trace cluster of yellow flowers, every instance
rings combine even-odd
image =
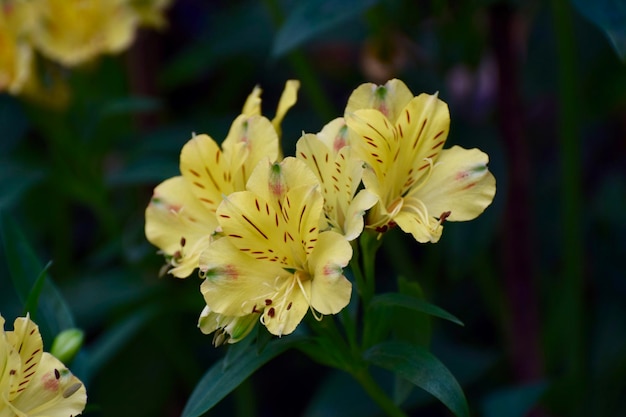
[[[76,66],[104,53],[117,53],[127,48],[133,40],[138,26],[143,25],[159,26],[164,24],[163,10],[172,0],[0,0],[0,92],[5,91],[16,94],[29,89],[35,89],[37,84],[35,73],[34,50],[51,60],[67,67]]]
[[[491,203],[495,194],[495,179],[487,168],[488,156],[477,149],[467,150],[457,146],[443,150],[449,129],[450,118],[447,105],[435,95],[420,94],[416,98],[402,81],[394,79],[384,85],[362,84],[349,98],[344,115],[330,122],[318,134],[304,134],[297,143],[296,157],[283,157],[280,147],[280,123],[286,112],[296,102],[297,81],[288,82],[278,107],[276,118],[271,122],[260,114],[260,91],[257,87],[247,100],[242,114],[235,119],[221,147],[207,135],[196,135],[183,147],[180,158],[181,175],[167,180],[157,186],[146,212],[145,236],[165,254],[170,274],[180,278],[188,277],[197,267],[204,279],[201,286],[206,305],[198,325],[204,333],[216,332],[214,343],[235,342],[245,337],[259,319],[274,336],[292,333],[309,309],[315,316],[335,314],[347,306],[351,296],[351,284],[342,273],[352,258],[351,241],[358,237],[365,227],[381,234],[396,225],[420,242],[437,242],[441,235],[444,221],[463,221],[475,218]]]
[[[5,417],[62,417],[75,416],[81,413],[85,407],[87,397],[85,388],[81,381],[77,378],[56,358],[43,350],[42,339],[37,326],[28,316],[16,318],[13,331],[4,331],[4,318],[0,315],[0,326],[3,330],[0,334],[0,416]]]

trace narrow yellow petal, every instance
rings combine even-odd
[[[289,109],[296,103],[297,99],[297,93],[301,83],[297,80],[287,80],[285,87],[278,104],[276,114],[272,120],[272,124],[279,137],[282,137],[282,132],[281,125],[284,118]]]
[[[254,88],[251,94],[247,98],[245,102],[242,110],[242,114],[248,116],[261,115],[261,101],[262,103],[261,97],[262,89],[257,84]]]
[[[8,395],[8,400],[11,401],[24,390],[32,379],[34,374],[41,359],[43,351],[43,342],[37,325],[28,317],[18,317],[14,323],[14,331],[10,332],[6,332],[8,341],[12,345],[17,348],[22,365],[18,371]]]

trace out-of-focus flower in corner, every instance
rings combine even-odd
[[[392,80],[383,85],[365,84],[356,89],[350,98],[346,110],[347,125],[360,137],[352,143],[355,154],[367,164],[362,178],[365,188],[378,197],[379,201],[368,214],[366,227],[383,232],[396,225],[420,242],[437,242],[441,235],[444,221],[462,221],[474,219],[492,202],[495,194],[495,179],[487,168],[488,156],[477,149],[466,150],[458,146],[443,150],[449,130],[450,117],[447,105],[435,95],[422,94],[414,98],[407,86],[399,80]]]
[[[13,331],[4,331],[5,320],[0,315],[0,325],[2,329],[0,336],[0,416],[7,417],[19,416],[38,417],[60,417],[75,416],[81,413],[85,406],[87,397],[85,388],[81,381],[72,374],[60,361],[50,354],[43,351],[43,343],[37,326],[28,316],[15,319]]]
[[[19,94],[32,75],[33,57],[33,51],[29,39],[29,33],[33,25],[32,6],[29,2],[20,0],[8,0],[0,3],[0,92],[7,91],[12,94]]]
[[[127,0],[31,0],[32,7],[35,11],[35,23],[30,35],[34,46],[45,56],[52,60],[69,67],[75,66],[94,58],[100,54],[120,52],[128,47],[134,39],[136,29],[139,23],[139,17]]]
[[[280,336],[292,333],[308,311],[325,315],[338,313],[348,304],[351,294],[351,285],[341,271],[352,258],[352,247],[343,236],[333,231],[320,231],[320,226],[324,224],[323,199],[318,180],[303,162],[291,156],[278,163],[259,163],[247,185],[247,190],[230,194],[218,208],[217,215],[224,237],[212,243],[200,258],[200,269],[206,278],[200,288],[210,310],[226,316],[244,317],[254,313],[260,313],[262,322],[272,334]]]
[[[364,226],[363,214],[377,202],[377,197],[366,189],[357,190],[362,181],[363,165],[361,161],[353,157],[350,145],[350,131],[347,127],[343,118],[337,118],[329,123],[317,134],[305,134],[296,144],[296,157],[303,160],[320,181],[321,185],[321,191],[324,197],[324,210],[329,228],[345,236],[347,240],[351,241],[360,235]]]

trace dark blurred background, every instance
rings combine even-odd
[[[400,77],[415,94],[436,92],[450,107],[452,125],[446,148],[455,144],[487,151],[498,188],[494,203],[475,222],[447,223],[440,243],[422,246],[395,229],[387,237],[379,261],[380,288],[390,287],[398,274],[421,283],[427,298],[463,320],[465,327],[435,321],[432,351],[449,367],[465,389],[473,415],[489,417],[542,416],[626,416],[626,276],[624,266],[626,239],[626,139],[626,7],[623,1],[410,1],[406,0],[238,1],[176,0],[167,12],[168,26],[160,31],[141,30],[129,51],[65,73],[72,96],[67,110],[49,109],[6,94],[0,95],[0,209],[4,217],[4,247],[0,264],[0,310],[5,317],[19,316],[23,303],[8,276],[16,251],[29,241],[38,263],[54,262],[48,271],[86,337],[85,347],[75,362],[75,374],[88,367],[89,416],[178,416],[202,373],[225,352],[195,328],[203,304],[197,279],[157,278],[163,261],[143,235],[143,212],[157,183],[178,173],[178,152],[193,133],[206,133],[221,142],[255,84],[263,88],[263,113],[271,118],[287,78],[302,80],[298,102],[283,121],[284,154],[291,155],[302,132],[317,132],[331,119],[342,115],[349,94],[362,82],[382,83]],[[302,354],[292,350],[266,365],[207,416],[375,416],[381,414],[349,377],[314,364]],[[449,412],[433,399],[415,389],[404,403],[413,416],[448,416]],[[391,386],[391,375],[381,374],[380,378]]]

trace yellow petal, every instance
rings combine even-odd
[[[28,40],[28,33],[32,26],[32,9],[30,3],[14,1],[0,6],[0,92],[7,91],[13,94],[17,94],[21,92],[24,86],[32,76],[32,69],[33,55],[32,48]]]
[[[351,294],[351,283],[342,275],[342,268],[348,264],[352,256],[352,247],[343,236],[331,231],[320,233],[314,250],[309,259],[309,264],[314,273],[311,284],[311,305],[314,309],[323,314],[336,314],[349,303]]]
[[[0,415],[4,416],[2,413],[3,407],[9,400],[9,398],[13,398],[19,388],[17,381],[19,373],[23,367],[21,359],[17,349],[9,341],[7,335],[4,330],[4,326],[5,322],[4,318],[0,314],[0,327],[2,331],[0,333]]]
[[[32,379],[42,356],[43,345],[38,326],[28,317],[17,317],[14,323],[14,331],[10,332],[6,332],[8,342],[18,351],[20,358],[21,366],[17,373],[11,388],[8,394],[8,400],[11,401],[24,390]]]
[[[212,208],[218,207],[223,195],[229,194],[235,190],[232,182],[233,172],[240,167],[231,167],[216,142],[209,135],[202,134],[195,136],[185,144],[181,152],[180,161],[180,171],[188,182],[194,195],[204,204]]]
[[[278,104],[276,114],[272,120],[272,124],[279,137],[283,136],[282,135],[281,124],[285,116],[289,109],[296,103],[297,99],[297,93],[301,83],[297,80],[287,80],[285,87]]]
[[[351,241],[355,239],[362,233],[364,226],[364,215],[366,211],[374,206],[378,201],[378,197],[367,189],[364,189],[359,191],[350,204],[348,208],[343,229],[343,234],[348,241]]]
[[[269,262],[263,264],[251,256],[235,247],[227,237],[214,241],[207,250],[200,256],[200,268],[205,274],[205,279],[201,286],[201,291],[210,310],[228,316],[241,316],[260,312],[267,304],[266,300],[271,300],[275,292],[273,286],[281,284],[292,275],[286,271],[280,265]]]
[[[284,199],[288,191],[296,187],[312,187],[319,184],[319,180],[307,166],[304,162],[292,157],[288,157],[279,162],[274,163],[267,159],[258,165],[250,177],[246,186],[247,190],[251,191],[272,205],[276,211],[280,211]]]
[[[487,166],[489,156],[477,149],[466,150],[458,146],[455,146],[442,152],[433,169],[430,177],[423,187],[414,194],[421,199],[428,208],[432,215],[439,217],[441,213],[450,212],[447,221],[462,221],[474,219],[484,211],[492,202],[496,191],[494,176],[489,172]]]
[[[226,342],[230,344],[236,343],[246,337],[252,330],[259,319],[260,313],[255,313],[242,316],[226,316],[212,311],[206,305],[201,314],[197,325],[204,334],[216,333],[213,340],[214,345],[218,346]]]
[[[433,213],[430,213],[424,204],[420,200],[409,197],[400,200],[398,212],[392,215],[393,223],[396,223],[405,233],[411,233],[416,240],[421,243],[425,243],[429,242],[434,243],[439,240],[442,232],[442,227],[439,221],[433,217]]]
[[[198,200],[191,190],[187,182],[181,175],[165,181],[155,188],[153,196],[146,210],[145,232],[147,239],[167,256],[172,258],[174,268],[169,271],[175,276],[183,278],[191,274],[197,266],[198,259],[201,252],[209,242],[211,236],[218,224],[212,205]]]
[[[306,296],[311,293],[311,280],[298,283],[297,278],[292,276],[288,279],[280,290],[282,297],[273,299],[271,304],[265,307],[261,320],[269,332],[277,336],[287,335],[293,332],[306,314],[309,308],[309,301]]]
[[[27,387],[10,405],[30,417],[62,417],[79,415],[84,409],[87,397],[85,388],[81,381],[77,378],[58,360],[48,353],[44,351],[36,371]]]
[[[384,85],[380,86],[370,83],[360,85],[350,96],[348,102],[345,112],[349,114],[362,109],[374,109],[381,112],[394,124],[401,111],[413,97],[413,95],[406,85],[401,81],[397,79],[392,79]]]
[[[261,96],[262,90],[257,84],[254,88],[251,94],[247,98],[242,110],[242,114],[248,116],[261,115],[261,101],[262,103]]]
[[[268,159],[273,162],[277,159],[279,144],[278,137],[269,120],[261,116],[253,116],[239,115],[232,124],[228,134],[222,145],[225,158],[229,161],[230,167],[230,174],[232,177],[233,191],[239,191],[243,190],[252,172],[256,167],[260,161]]]

